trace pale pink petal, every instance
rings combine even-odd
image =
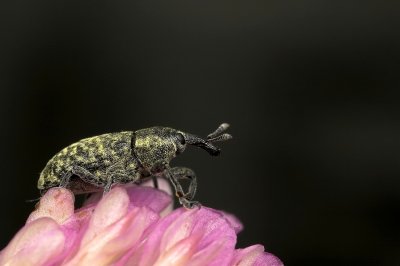
[[[232,214],[223,211],[219,211],[222,215],[227,221],[235,231],[236,235],[237,234],[243,230],[243,225],[237,217]]]
[[[50,218],[44,217],[31,222],[21,229],[6,248],[2,252],[0,260],[0,265],[43,265],[55,262],[59,260],[64,248],[64,243],[65,237],[58,224]]]
[[[164,178],[158,178],[158,184],[159,188],[155,189],[153,186],[153,181],[151,180],[145,182],[139,186],[137,185],[130,185],[120,186],[128,191],[131,203],[136,206],[146,206],[161,214],[162,217],[169,213],[173,210],[173,198],[171,197],[172,193],[171,187],[168,181]],[[101,199],[104,193],[101,192],[92,194],[85,202],[83,206],[96,205]],[[143,192],[140,191],[145,188]]]
[[[164,178],[157,178],[158,184],[158,190],[160,190],[165,192],[169,195],[173,195],[172,189],[170,184],[168,180]],[[153,187],[154,189],[154,185],[152,180],[149,180],[140,185],[142,187]]]
[[[79,249],[76,254],[71,254],[64,265],[77,265],[78,263],[82,265],[109,265],[118,261],[139,241],[142,235],[151,224],[158,220],[159,216],[154,212],[144,207],[143,208],[135,207],[125,215],[126,211],[129,202],[129,198],[125,189],[119,188],[115,188],[102,199],[94,212],[92,219],[89,223],[88,227],[80,245]],[[108,214],[114,212],[122,214],[124,216]]]
[[[71,236],[69,239],[74,239],[67,244],[71,245],[67,260],[71,260],[71,257],[84,245],[102,232],[105,227],[121,219],[128,211],[129,199],[124,188],[114,188],[101,199],[97,206],[90,204],[77,211],[66,224],[70,226],[66,228]],[[78,226],[80,230],[76,230]],[[72,230],[68,230],[69,227]]]
[[[144,208],[136,208],[120,221],[108,227],[97,236],[80,246],[79,250],[69,262],[64,265],[77,265],[78,263],[82,265],[109,265],[120,260],[129,249],[133,248],[149,225],[156,220],[157,215],[153,212]]]
[[[170,199],[169,203],[166,208],[165,208],[160,212],[160,216],[163,217],[173,211],[173,194],[171,186],[169,182],[164,178],[157,178],[158,182],[158,190],[166,192],[170,196],[169,200]],[[142,187],[150,187],[154,188],[154,185],[152,180],[149,180],[140,185]]]
[[[146,207],[152,210],[157,213],[162,212],[172,201],[171,196],[164,192],[150,187],[141,187],[135,186],[137,187],[131,187],[127,188],[127,192],[129,196],[130,201],[133,206]]]
[[[222,250],[222,253],[226,243],[226,240],[222,239],[223,240],[217,240],[212,243],[196,253],[193,256],[190,260],[190,265],[193,266],[216,265],[216,264],[211,263],[219,256],[219,254]],[[232,250],[233,251],[229,251],[229,255],[230,254],[234,251]],[[226,260],[224,263],[228,262]]]
[[[89,241],[105,228],[123,218],[128,211],[129,203],[129,198],[126,192],[126,190],[120,187],[116,187],[106,194],[100,201],[96,207],[92,215],[88,230],[87,229],[83,243],[85,245],[85,241]]]
[[[201,235],[192,235],[191,237],[185,238],[180,241],[164,252],[159,256],[157,260],[154,264],[154,266],[182,266],[187,265],[196,249],[197,244],[201,237]]]
[[[234,229],[221,213],[209,208],[203,207],[196,212],[195,223],[193,227],[193,232],[204,230],[205,233],[202,239],[199,243],[198,248],[198,253],[210,247],[214,242],[220,243],[220,245],[215,245],[213,250],[215,251],[218,250],[212,260],[206,264],[210,266],[229,265],[229,264],[233,256],[233,252],[235,247],[236,241],[236,234]],[[196,258],[196,253],[193,257]]]
[[[78,211],[65,222],[63,223],[61,228],[64,233],[66,237],[65,246],[65,256],[71,256],[71,254],[75,254],[79,247],[79,243],[80,243],[88,226],[91,217],[95,207],[91,207],[87,207],[79,209]]]
[[[239,249],[235,251],[235,255],[231,265],[244,266],[283,266],[283,264],[278,258],[271,254],[264,252],[264,247],[261,245],[254,245],[243,249]]]
[[[68,190],[64,188],[51,188],[39,201],[37,209],[31,213],[27,221],[27,223],[31,222],[39,218],[44,217],[49,217],[53,219],[60,224],[66,220],[73,215],[74,211],[74,195]]]
[[[199,209],[187,210],[183,208],[178,209],[160,220],[158,224],[151,230],[149,236],[132,257],[131,262],[138,261],[137,265],[144,265],[142,266],[153,265],[157,260],[160,264],[160,259],[171,250],[174,250],[176,245],[180,245],[181,241],[186,241],[192,245],[186,252],[191,252],[183,255],[185,256],[189,255],[196,257],[197,253],[212,255],[212,261],[207,257],[202,258],[203,261],[210,261],[207,265],[212,265],[219,266],[228,265],[232,258],[236,237],[234,230],[222,215],[221,213],[203,207]],[[175,258],[178,260],[183,258]]]
[[[259,256],[253,264],[253,266],[282,266],[284,265],[282,261],[271,253],[264,252],[264,253]]]
[[[159,256],[160,256],[161,252],[165,250],[160,248],[160,244],[162,240],[164,234],[173,222],[175,221],[178,223],[178,227],[185,220],[183,219],[178,220],[179,214],[177,209],[175,211],[163,218],[156,224],[148,230],[149,234],[144,242],[138,247],[134,253],[132,253],[130,258],[127,258],[127,265],[149,266],[154,264]],[[176,231],[176,237],[179,238],[178,234],[182,235],[182,231],[185,230]],[[183,239],[181,237],[179,240]],[[186,214],[189,215],[189,213]]]

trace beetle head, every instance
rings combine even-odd
[[[169,162],[177,155],[183,152],[188,144],[202,148],[214,156],[220,155],[220,149],[213,145],[212,142],[227,140],[233,138],[228,134],[220,134],[230,126],[224,122],[212,133],[208,135],[206,139],[201,138],[195,135],[187,133],[167,127],[153,127],[139,130],[135,132],[132,142],[132,151],[134,155],[139,161],[144,168],[152,174],[162,173],[169,165]]]
[[[230,125],[226,123],[222,123],[215,131],[208,135],[206,139],[204,139],[195,135],[190,134],[186,133],[183,133],[185,138],[186,143],[192,145],[199,147],[207,151],[210,155],[214,156],[218,156],[220,153],[220,149],[212,144],[214,142],[223,141],[231,139],[232,137],[231,135],[226,133],[222,134],[229,126]]]

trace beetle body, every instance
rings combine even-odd
[[[196,176],[192,170],[182,167],[170,168],[169,163],[174,157],[184,151],[187,144],[197,146],[206,150],[212,155],[219,155],[219,149],[211,144],[211,142],[225,140],[232,137],[228,134],[219,134],[227,128],[229,124],[222,124],[217,130],[208,136],[207,140],[181,131],[166,127],[153,127],[139,130],[105,134],[81,140],[63,149],[51,158],[41,173],[38,182],[38,188],[43,192],[52,187],[60,186],[68,188],[76,194],[89,193],[101,190],[108,192],[114,184],[127,184],[131,183],[138,184],[150,178],[167,177],[173,185],[181,203],[188,208],[195,206],[198,202],[191,201],[196,191]],[[191,179],[188,193],[184,192],[179,182],[180,179]]]
[[[138,179],[137,169],[138,165],[137,161],[131,156],[131,141],[133,132],[122,132],[118,133],[113,133],[105,134],[89,138],[83,139],[65,148],[55,155],[47,164],[41,173],[38,183],[39,190],[46,190],[52,187],[60,185],[63,178],[71,172],[73,167],[79,166],[91,172],[96,178],[91,181],[93,186],[104,187],[107,182],[107,170],[113,165],[123,162],[126,170],[134,180]],[[76,186],[72,189],[75,194],[89,192],[90,185],[85,188],[84,183],[80,183],[81,187]],[[72,181],[68,186],[73,186]],[[73,182],[79,182],[77,179]]]

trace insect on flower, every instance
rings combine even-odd
[[[202,148],[215,157],[220,154],[220,149],[212,144],[214,142],[227,140],[232,138],[231,134],[223,133],[230,125],[224,122],[212,133],[204,139],[192,134],[166,127],[153,127],[139,130],[105,134],[81,140],[65,148],[55,155],[47,164],[41,173],[38,182],[38,188],[42,194],[52,187],[65,187],[77,194],[91,193],[103,189],[106,194],[116,184],[139,184],[151,178],[157,188],[157,177],[166,177],[174,186],[176,195],[183,206],[190,209],[200,204],[193,200],[196,192],[197,184],[196,175],[191,169],[184,167],[170,167],[169,163],[177,155],[183,152],[188,144]],[[186,194],[180,182],[183,179],[191,180]]]

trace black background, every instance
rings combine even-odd
[[[239,248],[260,242],[288,265],[400,265],[400,122],[399,118],[400,10],[399,1],[202,1],[198,0],[166,1],[91,1],[15,0],[0,3],[0,111],[2,128],[0,133],[1,185],[1,248],[23,224],[35,204],[24,201],[39,196],[35,186],[40,172],[50,157],[65,146],[82,138],[108,132],[138,129],[154,125],[164,125],[205,136],[221,122],[231,122],[234,140],[221,144],[223,151],[221,158],[212,158],[202,150],[189,149],[171,164],[193,167],[199,178],[198,199],[205,205],[235,213],[245,223],[245,229],[239,236]]]

